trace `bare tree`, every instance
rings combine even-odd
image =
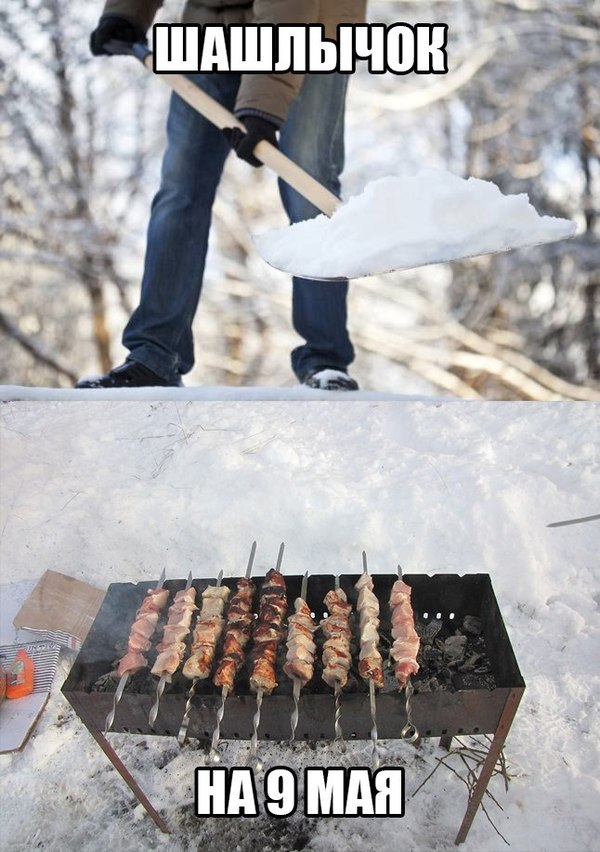
[[[81,338],[87,338],[95,348],[97,365],[106,370],[112,363],[110,322],[108,315],[111,304],[120,300],[126,310],[132,307],[125,280],[118,270],[117,253],[122,249],[130,211],[140,191],[149,146],[138,119],[141,80],[126,63],[116,60],[100,74],[88,59],[87,42],[93,16],[82,14],[79,4],[66,0],[17,2],[7,0],[0,14],[0,26],[9,130],[2,138],[1,178],[4,198],[0,260],[5,291],[3,301],[6,321],[2,324],[9,356],[3,359],[3,380],[16,380],[18,372],[36,382],[55,381],[53,364],[66,357],[72,361],[72,369],[58,371],[58,379],[73,378],[81,361]],[[43,340],[45,354],[53,351],[57,357],[39,359],[38,337]],[[122,123],[118,131],[121,144],[113,144],[117,117]]]

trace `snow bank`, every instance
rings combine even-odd
[[[267,232],[253,239],[263,259],[276,268],[304,277],[327,278],[345,277],[352,278],[510,249],[523,246],[560,240],[574,235],[576,227],[570,220],[538,215],[525,194],[505,196],[494,183],[474,178],[464,179],[440,169],[422,169],[415,176],[382,178],[367,185],[363,193],[350,199],[329,220],[325,215],[288,227]]]
[[[231,386],[173,387],[158,387],[93,389],[46,388],[11,385],[0,386],[0,401],[15,401],[40,400],[51,401],[88,401],[99,402],[132,400],[136,402],[149,401],[173,401],[177,402],[210,401],[314,401],[323,400],[341,402],[372,401],[432,401],[439,397],[410,394],[394,394],[376,391],[365,391],[349,392],[312,389],[302,385],[295,385],[291,387],[239,387]]]

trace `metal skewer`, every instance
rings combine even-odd
[[[376,717],[376,702],[375,685],[373,679],[369,679],[369,691],[370,709],[373,725],[370,733],[372,744],[372,767],[373,771],[378,770],[380,763],[380,759],[378,749],[378,735]]]
[[[189,725],[189,721],[192,708],[192,702],[199,679],[200,678],[195,678],[192,683],[188,692],[188,697],[186,703],[184,715],[180,727],[177,738],[179,745],[183,745],[185,741]],[[215,587],[219,587],[221,585],[223,574],[223,569],[219,573]]]
[[[192,703],[198,681],[197,678],[193,680],[188,692],[188,697],[186,702],[185,711],[178,734],[177,740],[180,746],[184,744],[187,734],[192,706]]]
[[[106,736],[114,723],[117,707],[121,699],[131,673],[124,673],[121,677],[114,695],[112,708],[107,715],[105,722],[105,726],[104,735]],[[162,573],[154,590],[157,591],[162,587],[166,576],[166,569],[163,569]]]
[[[160,702],[162,696],[167,682],[170,682],[171,675],[165,673],[160,678],[157,685],[155,702],[151,708],[149,715],[149,724],[151,729],[153,729],[158,714]],[[190,570],[184,591],[186,591],[192,586],[192,573]]]
[[[343,733],[340,721],[341,717],[341,707],[340,703],[341,693],[341,687],[339,682],[336,682],[334,692],[335,704],[334,727],[335,734],[334,741],[337,745],[339,751],[342,753],[346,753],[346,744],[343,737]]]
[[[380,758],[378,748],[378,734],[376,716],[376,701],[375,684],[372,678],[369,678],[369,697],[370,711],[372,722],[372,727],[370,732],[370,736],[372,743],[372,767],[373,771],[378,770],[380,763]],[[362,552],[363,570],[363,574],[368,575],[367,559],[365,550]]]
[[[346,744],[343,737],[343,733],[341,725],[341,686],[338,680],[336,682],[334,692],[335,707],[334,720],[334,730],[335,734],[334,741],[337,745],[338,749],[341,753],[345,753],[346,749]],[[339,575],[336,575],[335,580],[335,588],[337,591],[340,587]]]
[[[223,685],[221,693],[221,702],[217,711],[215,729],[214,728],[208,759],[209,763],[218,764],[222,758],[218,748],[220,739],[220,729],[225,710],[225,703],[229,693],[228,687],[224,686]]]
[[[405,709],[407,719],[407,723],[402,729],[400,733],[402,739],[410,743],[416,742],[419,739],[420,735],[418,730],[411,718],[412,703],[412,697],[414,692],[414,688],[410,678],[409,677],[405,689],[406,700]]]
[[[221,702],[216,715],[216,725],[213,734],[208,758],[209,762],[214,764],[219,763],[221,759],[221,755],[219,750],[220,730],[225,710],[225,704],[229,691],[227,687],[223,685],[221,693]],[[245,575],[248,580],[251,575],[256,549],[256,541],[253,541]]]
[[[264,765],[258,756],[258,730],[260,722],[261,713],[261,709],[264,693],[264,689],[258,689],[256,696],[256,711],[253,718],[253,731],[250,743],[250,750],[247,763],[255,772],[260,772]],[[284,549],[284,544],[282,541],[279,551],[275,569],[278,573],[280,570]]]
[[[411,716],[411,702],[414,691],[411,679],[409,676],[405,689],[406,702],[405,707],[407,722],[400,732],[401,738],[410,743],[416,742],[420,735],[418,730],[412,721]],[[398,578],[402,581],[403,573],[402,568],[399,563],[397,567],[398,573]]]
[[[261,709],[264,692],[264,689],[259,689],[256,696],[256,711],[253,718],[253,731],[250,743],[250,750],[247,763],[254,771],[259,772],[263,768],[263,764],[258,755],[258,728],[260,723]]]
[[[280,572],[283,556],[285,545],[283,541],[280,545],[280,546],[276,563],[275,568],[275,572]]]
[[[131,674],[127,673],[121,677],[113,698],[113,705],[105,720],[105,726],[104,735],[106,736],[112,727],[116,713],[117,707],[122,697],[125,688]]]
[[[289,741],[290,745],[295,741],[295,732],[297,727],[299,716],[299,700],[302,684],[300,678],[293,678],[293,692],[294,708],[290,717],[291,731],[291,736]],[[306,603],[306,598],[308,578],[308,572],[306,572],[303,578],[301,586],[300,597]]]

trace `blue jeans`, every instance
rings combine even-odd
[[[229,148],[221,132],[177,96],[172,96],[167,126],[168,145],[163,159],[161,185],[152,204],[140,301],[123,332],[123,344],[130,352],[130,358],[143,364],[169,382],[177,383],[179,377],[192,369],[194,358],[192,324],[201,292],[211,219],[211,210]],[[337,195],[344,157],[343,131],[345,94],[348,79],[345,74],[306,75],[300,94],[293,104],[280,134],[280,149]],[[300,380],[315,368],[327,366],[345,369],[355,356],[346,327],[347,282],[327,283],[293,278],[293,325],[305,342],[292,352],[292,368]],[[229,109],[233,109],[240,80],[239,75],[229,74],[193,75],[195,82]],[[280,182],[281,197],[291,223],[314,217],[319,211],[292,189]]]

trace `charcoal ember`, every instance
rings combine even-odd
[[[393,642],[389,640],[387,636],[383,632],[380,635],[380,642],[381,650],[387,650],[391,649]]]
[[[468,615],[464,617],[462,624],[462,630],[466,633],[476,636],[478,636],[482,633],[483,625],[481,619],[475,616]]]
[[[482,660],[482,654],[476,653],[470,656],[463,662],[458,666],[458,672],[466,672],[470,671],[479,672],[481,667],[484,669],[484,673],[490,669],[484,666],[477,668],[478,663]]]
[[[492,674],[479,674],[467,672],[465,673],[454,673],[452,680],[453,687],[457,690],[486,689],[491,690],[496,689],[496,684],[495,679]]]
[[[460,663],[464,659],[467,640],[466,636],[459,634],[448,637],[444,643],[444,651],[443,653],[446,664],[450,665]]]
[[[415,629],[421,641],[421,645],[432,645],[442,627],[442,621],[434,619],[432,621],[427,623],[419,622],[415,624]]]
[[[453,671],[446,667],[444,667],[438,672],[437,677],[439,688],[453,689],[454,685],[453,681],[454,673]]]
[[[420,649],[419,656],[419,661],[420,665],[426,667],[441,668],[443,661],[443,647],[439,648],[434,646],[425,646]]]
[[[100,676],[94,683],[91,688],[91,691],[96,692],[115,692],[119,679],[115,671]]]
[[[415,692],[422,693],[427,693],[437,691],[441,688],[439,682],[435,676],[434,676],[418,681],[418,684],[415,688]]]

